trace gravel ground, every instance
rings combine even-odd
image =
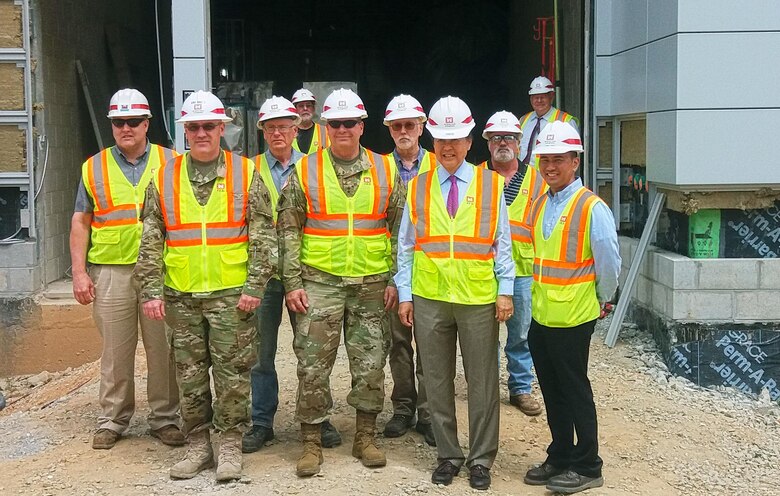
[[[369,471],[349,454],[354,431],[354,413],[345,401],[349,386],[348,364],[342,348],[331,380],[336,403],[332,419],[343,435],[346,444],[326,452],[321,474],[306,480],[294,476],[294,465],[299,453],[298,427],[294,422],[295,362],[288,342],[284,342],[277,357],[281,396],[275,431],[277,438],[257,453],[245,456],[245,478],[235,483],[215,484],[213,469],[187,481],[171,481],[167,469],[184,455],[184,449],[165,447],[147,435],[145,381],[137,381],[138,412],[120,443],[113,450],[92,450],[89,444],[97,415],[98,365],[90,364],[66,372],[0,380],[9,405],[0,414],[0,494],[59,495],[294,494],[351,495],[452,495],[479,494],[468,486],[467,474],[463,472],[449,488],[430,484],[430,473],[436,463],[436,455],[415,432],[396,439],[379,439],[388,456],[388,467]],[[612,350],[601,344],[609,322],[601,322],[593,339],[590,373],[599,415],[605,486],[585,494],[640,495],[780,494],[780,408],[765,396],[755,399],[725,388],[702,389],[683,379],[670,376],[649,336],[630,324],[623,329],[618,345]],[[523,485],[524,471],[543,460],[549,437],[544,414],[530,419],[508,405],[507,391],[502,387],[500,450],[492,471],[493,483],[487,494],[551,494],[543,488]],[[462,445],[467,446],[467,421],[464,378],[459,367],[457,402]],[[144,377],[145,363],[139,346],[138,377]],[[389,386],[386,411],[380,416],[380,429],[389,417]],[[507,380],[502,361],[502,384]]]

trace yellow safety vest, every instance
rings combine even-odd
[[[556,121],[569,122],[573,120],[577,123],[577,119],[573,116],[559,109],[553,107],[553,111],[548,122],[548,124]],[[526,114],[520,118],[521,128],[525,134],[526,123],[536,114],[533,111]],[[527,165],[532,165],[538,169],[539,163],[539,159],[538,155],[534,155],[534,163]],[[534,147],[536,144],[529,141],[528,147]],[[527,151],[521,151],[524,158]]]
[[[532,293],[532,316],[538,322],[547,327],[571,328],[598,318],[601,312],[596,290],[596,273],[590,242],[591,213],[594,205],[602,200],[588,189],[583,187],[574,193],[565,206],[548,239],[543,238],[543,221],[549,195],[543,195],[533,203],[531,216],[533,224],[532,239],[534,250]]]
[[[277,208],[280,193],[277,189],[271,173],[267,159],[264,153],[256,156],[253,161],[259,174],[270,193],[272,209],[273,209],[273,219],[275,224],[278,215]]]
[[[248,229],[246,214],[250,186],[254,171],[254,165],[251,160],[230,152],[225,152],[226,177],[217,177],[207,204],[201,207],[196,198],[188,174],[189,153],[178,157],[160,169],[154,179],[160,198],[160,203],[166,230],[166,241],[164,254],[165,272],[165,285],[178,291],[188,293],[208,292],[244,286],[247,276],[248,248]]]
[[[495,172],[475,167],[474,174],[454,218],[449,216],[436,169],[420,174],[410,181],[407,199],[407,207],[416,236],[412,273],[412,294],[434,300],[467,305],[477,305],[495,303],[499,286],[494,271],[494,255],[492,251],[497,229],[503,178]]]
[[[347,197],[340,185],[332,165],[329,153],[325,149],[316,153],[305,156],[296,163],[296,173],[307,200],[306,220],[303,230],[301,249],[301,263],[333,275],[345,277],[357,277],[380,274],[390,271],[392,266],[390,236],[387,226],[386,213],[390,195],[394,186],[396,172],[390,157],[365,150],[373,166],[361,174],[359,186],[353,197]]]
[[[297,137],[293,140],[292,147],[302,153],[306,155],[322,150],[330,146],[330,141],[327,135],[326,129],[324,125],[318,124],[315,123],[311,141],[307,150],[300,150]]]
[[[86,259],[93,264],[129,265],[136,263],[142,230],[142,223],[140,219],[145,191],[156,170],[177,154],[173,150],[152,144],[149,150],[149,157],[144,171],[137,185],[133,186],[124,174],[114,158],[110,148],[105,149],[88,159],[82,166],[82,180],[94,205],[90,236],[91,243]]]
[[[419,166],[417,174],[421,174],[430,170],[434,170],[437,166],[437,162],[436,157],[434,153],[429,151],[425,151],[419,162],[418,166]],[[395,157],[392,153],[387,155],[391,160],[395,166],[399,169],[404,166],[397,164],[396,159],[395,161]]]

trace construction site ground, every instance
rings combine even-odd
[[[427,446],[415,431],[396,439],[378,439],[389,460],[385,469],[367,469],[351,456],[355,412],[345,402],[350,383],[347,358],[342,347],[331,379],[335,402],[332,420],[344,436],[344,445],[325,451],[321,474],[305,480],[295,477],[294,468],[299,452],[299,428],[293,419],[297,381],[291,345],[289,323],[282,328],[277,364],[280,381],[280,406],[275,425],[276,439],[256,453],[244,456],[244,479],[223,485],[215,482],[213,468],[190,480],[170,480],[167,469],[184,455],[186,449],[164,446],[146,433],[145,366],[141,345],[137,357],[137,412],[123,438],[112,450],[92,450],[91,439],[98,413],[99,363],[61,372],[0,379],[10,406],[0,413],[0,495],[175,495],[179,494],[350,495],[456,495],[481,493],[470,488],[465,469],[448,488],[431,484],[429,475],[436,464],[436,450]],[[605,487],[586,492],[592,495],[641,495],[780,494],[780,408],[765,397],[754,399],[724,388],[702,389],[681,378],[670,377],[651,339],[631,325],[623,329],[618,345],[611,350],[602,344],[607,322],[601,322],[592,342],[590,371],[599,417],[601,455],[604,460]],[[505,365],[501,357],[501,415],[499,452],[492,470],[493,483],[487,494],[550,494],[545,488],[523,485],[524,472],[544,459],[549,437],[545,415],[528,418],[508,404]],[[459,365],[457,380],[457,402],[461,443],[467,448],[466,384]],[[392,382],[387,368],[387,405],[379,420],[380,430],[391,414],[389,395]]]

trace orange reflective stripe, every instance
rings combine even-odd
[[[172,184],[173,188],[173,201],[174,223],[175,225],[181,224],[180,199],[181,193],[180,182],[182,166],[182,160],[177,160],[173,172],[173,180]]]
[[[381,199],[380,194],[380,186],[378,174],[376,166],[376,160],[373,152],[367,151],[367,155],[372,165],[369,171],[371,175],[372,184],[373,188],[373,204],[372,211],[375,213],[380,212],[380,203]]]
[[[498,208],[495,208],[500,198],[500,191],[499,187],[500,183],[500,178],[499,174],[495,173],[491,175],[492,183],[492,189],[490,197],[490,203],[488,204],[488,208],[491,215],[490,218],[489,231],[486,237],[492,237],[497,230],[498,214]]]
[[[108,156],[107,158],[108,149],[103,149],[100,154],[101,160],[101,172],[103,180],[99,182],[102,187],[105,197],[105,202],[104,209],[113,206],[112,203],[111,187],[110,182],[108,179]]]
[[[316,165],[317,169],[318,197],[319,207],[315,210],[327,213],[328,209],[326,203],[326,196],[324,174],[324,151],[319,151],[317,154],[317,161]]]
[[[417,178],[413,178],[409,184],[409,190],[408,192],[409,198],[415,198],[418,188],[418,182]],[[417,217],[416,210],[412,208],[409,209],[410,220],[412,225],[416,225],[417,221]]]
[[[564,225],[562,235],[562,240],[560,248],[560,252],[558,258],[560,260],[571,260],[572,257],[566,255],[571,252],[569,248],[573,240],[576,244],[576,230],[574,235],[575,239],[571,240],[571,230],[573,225],[577,230],[579,226],[579,207],[581,207],[580,202],[585,191],[584,187],[578,191],[570,203],[571,207],[563,212],[567,214],[564,220]],[[577,219],[573,218],[577,215]]]
[[[430,220],[431,206],[431,195],[425,193],[431,191],[432,186],[435,174],[433,170],[428,172],[428,176],[426,179],[426,189],[420,193],[424,196],[424,201],[422,202],[423,210],[424,237],[429,237],[430,235],[431,224]]]
[[[481,220],[483,216],[483,209],[484,195],[481,200],[483,201],[475,203],[476,212],[475,217],[476,221],[474,225],[474,232],[473,237],[478,238],[482,237],[481,235],[482,231],[481,229],[482,225]],[[475,175],[476,177],[476,191],[482,194],[484,178],[484,174],[479,173],[479,168]]]

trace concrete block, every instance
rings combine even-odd
[[[19,268],[7,269],[7,291],[18,295],[29,294],[41,289],[40,278],[40,269],[37,267],[31,267],[27,268]]]
[[[655,259],[655,269],[654,277],[656,281],[672,289],[697,289],[697,283],[696,277],[697,267],[694,260],[684,256],[664,251],[659,251],[653,254]]]
[[[732,319],[733,313],[733,293],[724,291],[698,291],[678,290],[672,292],[672,305],[669,313],[673,320],[686,321],[728,321]]]
[[[644,275],[639,275],[636,281],[635,289],[633,295],[636,300],[648,307],[652,307],[652,288],[653,282],[649,279],[643,276]]]
[[[759,260],[755,259],[702,259],[695,262],[698,267],[698,288],[702,290],[717,289],[748,289],[752,290],[758,288],[759,280]]]
[[[7,268],[13,268],[33,266],[37,264],[37,244],[32,240],[27,242],[19,243],[8,245],[0,245],[0,266]]]
[[[668,316],[668,299],[667,294],[673,291],[664,285],[657,282],[652,282],[652,303],[651,308],[658,312],[664,316]]]
[[[766,290],[754,290],[752,291],[739,291],[735,293],[736,308],[734,319],[743,322],[753,322],[780,321],[780,291]]]
[[[780,259],[764,259],[759,262],[760,272],[759,289],[780,289]]]

